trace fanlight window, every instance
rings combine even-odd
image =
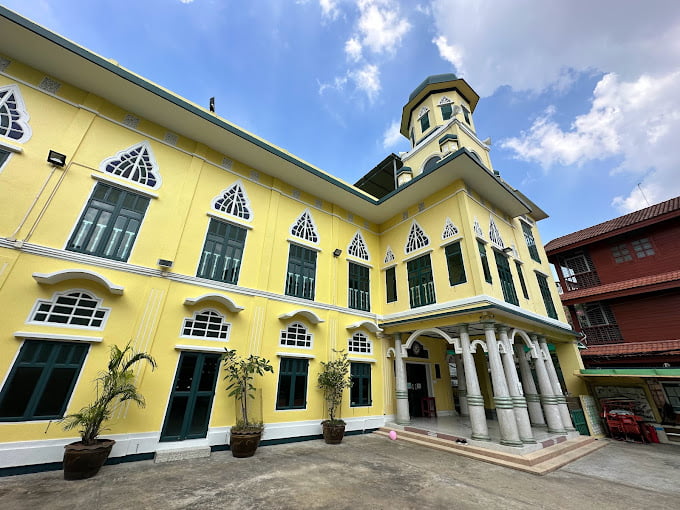
[[[490,222],[489,235],[491,242],[500,248],[504,248],[504,243],[501,236],[496,224],[491,217]]]
[[[301,322],[294,322],[288,326],[286,330],[281,330],[280,343],[281,346],[287,346],[307,348],[312,348],[312,336]]]
[[[14,85],[0,87],[0,135],[19,142],[25,142],[31,137],[31,130],[28,124],[29,116],[25,108],[18,86]]]
[[[405,253],[409,253],[424,247],[430,244],[430,240],[425,233],[418,223],[414,221],[411,226],[411,227],[405,249]]]
[[[102,328],[110,310],[100,306],[102,300],[84,291],[68,291],[70,292],[55,295],[51,301],[45,300],[38,300],[31,320],[35,322],[41,322],[93,328]]]
[[[318,243],[319,237],[309,210],[307,208],[298,218],[291,228],[291,235],[314,243]]]
[[[442,234],[442,240],[445,240],[455,236],[460,232],[448,217],[446,219],[445,225]]]
[[[368,261],[369,259],[369,255],[367,247],[364,239],[360,232],[357,232],[354,236],[349,246],[348,250],[348,254],[361,259]]]
[[[132,146],[119,152],[113,157],[105,159],[100,165],[100,170],[107,173],[156,189],[160,186],[160,177],[157,164],[150,146],[147,141]]]
[[[214,209],[221,212],[246,220],[251,220],[251,213],[247,196],[240,182],[237,182],[228,188],[219,196],[214,200],[213,205]]]
[[[206,339],[227,341],[228,339],[230,324],[225,321],[225,317],[219,313],[213,310],[203,310],[194,314],[192,318],[185,318],[182,328],[182,336],[187,337]]]
[[[388,245],[384,259],[384,263],[386,264],[395,260],[395,256],[391,248]]]
[[[348,351],[351,353],[368,354],[372,354],[372,342],[365,334],[361,332],[356,332],[348,341]]]
[[[473,230],[474,230],[476,236],[481,239],[484,239],[484,235],[483,230],[482,230],[477,218],[474,218]]]

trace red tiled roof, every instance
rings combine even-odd
[[[635,342],[589,346],[587,349],[580,351],[581,356],[620,356],[640,354],[667,353],[672,353],[677,350],[676,354],[680,354],[680,339],[674,340],[668,340],[645,342]]]
[[[617,230],[673,212],[680,210],[680,196],[628,214],[566,235],[555,239],[545,245],[546,253],[552,251],[603,235],[613,233]]]
[[[561,300],[564,302],[595,295],[600,295],[653,285],[665,283],[680,280],[680,270],[670,272],[646,276],[638,278],[585,288],[573,291],[565,292],[561,295]]]

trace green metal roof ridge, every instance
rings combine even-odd
[[[429,85],[432,84],[442,83],[450,81],[455,81],[459,79],[455,74],[451,73],[443,73],[441,74],[431,75],[425,78],[413,91],[409,96],[408,101],[409,102],[413,99],[425,88]]]
[[[669,376],[676,376],[680,377],[680,368],[616,368],[612,369],[581,369],[579,373],[586,375],[628,375],[649,376],[651,377],[664,375]]]

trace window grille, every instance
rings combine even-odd
[[[294,322],[288,326],[286,330],[281,330],[280,337],[280,345],[283,346],[291,347],[312,348],[312,334],[310,334],[304,324],[298,322]]]
[[[298,218],[291,228],[290,233],[294,236],[317,244],[319,239],[316,228],[309,210],[305,210]]]
[[[504,248],[504,243],[496,224],[492,217],[491,219],[490,217],[489,237],[492,243],[493,243],[500,248]]]
[[[249,201],[241,183],[237,182],[222,192],[222,194],[214,200],[213,206],[215,210],[246,220],[251,220],[251,212],[249,206]]]
[[[384,263],[386,264],[395,260],[395,256],[391,248],[388,245],[384,259]]]
[[[352,353],[365,354],[372,354],[372,342],[364,333],[360,332],[356,332],[348,341],[348,352]]]
[[[364,239],[360,232],[356,232],[348,248],[348,254],[355,257],[368,261],[369,259],[369,255],[367,247]]]
[[[405,253],[410,253],[417,250],[422,248],[430,244],[430,240],[417,222],[413,221],[408,237],[405,249]]]
[[[72,291],[62,294],[55,294],[52,300],[38,300],[31,320],[35,322],[41,322],[93,328],[101,328],[111,309],[100,307],[101,299],[82,291]]]
[[[479,239],[484,239],[484,234],[482,229],[477,218],[474,218],[473,229],[475,233],[476,237],[481,238]]]
[[[225,322],[225,317],[214,310],[203,310],[194,314],[192,318],[185,318],[182,328],[182,336],[189,337],[216,340],[220,340],[227,341],[230,327],[229,323]]]
[[[453,224],[450,218],[446,218],[445,226],[442,232],[442,241],[452,237],[456,236],[459,232],[458,228]]]
[[[29,116],[27,112],[19,89],[17,85],[0,86],[0,135],[18,142],[26,142],[31,136],[31,130],[28,124]]]
[[[114,156],[106,159],[100,164],[100,170],[130,181],[155,189],[160,186],[160,177],[157,164],[150,146],[148,142],[144,142],[132,146],[119,152]]]
[[[631,243],[636,254],[637,258],[642,258],[656,254],[648,238],[644,238],[639,240],[634,241]]]

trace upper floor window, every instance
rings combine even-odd
[[[420,123],[422,133],[425,133],[430,126],[429,111],[428,107],[424,107],[420,110],[419,114],[418,118]]]
[[[102,183],[98,183],[65,249],[72,251],[94,255],[120,261],[127,261],[148,206],[149,198]]]
[[[621,244],[611,248],[612,254],[616,263],[620,263],[633,260],[632,256],[626,244]]]
[[[444,228],[442,232],[442,240],[445,240],[455,236],[459,233],[458,229],[448,217],[446,219]]]
[[[364,239],[360,232],[356,232],[348,248],[348,254],[357,258],[368,261],[369,259],[369,255],[367,247]]]
[[[446,97],[442,97],[442,98],[439,102],[439,107],[440,107],[443,120],[447,120],[451,118],[453,113],[452,104],[451,100]]]
[[[651,243],[648,238],[644,238],[631,242],[632,245],[637,258],[645,258],[643,257],[654,255],[655,253]]]
[[[101,329],[111,309],[100,307],[102,300],[84,291],[69,291],[65,293],[56,293],[51,300],[38,300],[31,315],[31,321],[66,325]]]
[[[525,299],[529,299],[529,296],[528,291],[523,273],[522,266],[522,265],[519,261],[515,261],[515,263],[523,295]]]
[[[249,201],[244,189],[240,182],[237,182],[225,190],[214,200],[213,205],[215,210],[246,220],[250,220],[252,216],[249,205]]]
[[[439,156],[433,156],[426,161],[423,167],[423,173],[427,173],[431,171],[436,167],[440,160]]]
[[[396,267],[392,267],[385,270],[386,290],[386,299],[387,303],[397,301]]]
[[[292,296],[313,300],[315,292],[315,283],[316,261],[317,253],[314,251],[295,244],[290,244],[287,275],[286,280],[285,294]]]
[[[4,150],[0,148],[0,171],[2,171],[3,166],[8,159],[10,154],[9,151]]]
[[[155,189],[160,188],[161,181],[157,164],[149,143],[145,141],[118,152],[115,156],[108,158],[101,162],[99,170],[133,182]]]
[[[384,259],[384,263],[386,264],[395,260],[395,256],[390,246],[388,246],[386,250],[386,253]]]
[[[280,345],[288,347],[290,346],[295,347],[308,348],[312,348],[312,334],[309,333],[305,325],[299,322],[294,322],[287,326],[286,330],[281,330],[280,337]]]
[[[537,262],[541,262],[538,250],[533,234],[531,226],[523,222],[521,222],[522,227],[524,236],[531,258]]]
[[[366,311],[370,311],[370,275],[369,268],[361,265],[349,262],[348,304],[349,308]]]
[[[493,218],[490,218],[489,237],[492,243],[503,250],[504,246],[504,242]]]
[[[452,286],[466,282],[466,277],[461,247],[461,242],[456,242],[446,246],[445,251],[448,269],[450,286]]]
[[[197,272],[198,277],[234,284],[237,284],[242,260],[246,236],[246,229],[226,222],[219,221],[213,218],[210,222]]]
[[[352,353],[365,354],[372,354],[372,341],[368,339],[367,335],[362,332],[356,332],[348,341],[348,352]]]
[[[470,124],[470,112],[463,104],[461,107],[462,109],[465,121],[469,126]]]
[[[409,253],[429,245],[430,241],[428,237],[420,226],[416,221],[413,221],[409,233],[407,241],[405,248],[405,253]]]
[[[185,318],[183,323],[181,336],[204,339],[228,341],[230,324],[225,321],[225,317],[221,314],[214,310],[203,310],[194,314],[192,318]]]
[[[567,288],[564,290],[571,291],[596,286],[600,284],[599,276],[595,270],[589,255],[585,250],[578,250],[563,254],[558,256],[558,268],[564,279]]]
[[[558,318],[556,310],[553,302],[552,295],[550,289],[550,285],[548,281],[548,277],[538,273],[536,273],[537,280],[543,299],[546,310],[548,316],[554,319]]]
[[[313,221],[311,214],[308,209],[301,214],[291,228],[290,233],[292,235],[313,243],[318,243],[319,239],[316,227]]]
[[[485,244],[479,240],[477,241],[478,249],[485,279],[486,283],[492,283],[492,276],[491,274],[487,256]]]
[[[407,262],[407,267],[409,291],[410,303],[411,308],[432,304],[436,302],[430,255],[429,253]]]
[[[29,115],[26,109],[18,86],[13,84],[12,85],[0,86],[0,135],[18,142],[25,142],[29,140],[32,134],[30,126],[28,125]]]
[[[500,253],[494,250],[494,254],[502,290],[505,301],[518,306],[519,304],[510,267],[507,257]]]
[[[588,343],[593,344],[597,344],[614,343],[622,341],[622,337],[614,315],[607,302],[589,302],[591,303],[577,304],[575,306],[576,314],[579,324],[586,335]]]

